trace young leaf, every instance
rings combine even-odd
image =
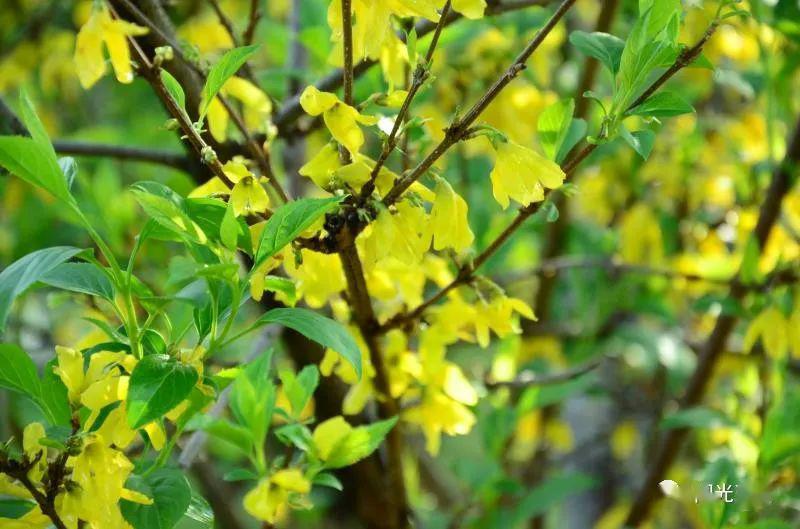
[[[309,227],[320,217],[329,211],[335,208],[342,199],[341,197],[330,197],[317,199],[313,198],[296,200],[285,204],[276,210],[267,222],[262,232],[257,249],[254,269],[258,267],[263,261],[277,253]]]
[[[325,467],[332,469],[351,465],[365,458],[375,451],[389,432],[395,425],[398,417],[393,418],[354,428],[340,441],[334,446],[325,462]]]
[[[39,401],[41,397],[41,386],[36,367],[29,355],[18,346],[13,344],[0,344],[0,387],[5,388],[30,397],[35,401]]]
[[[25,90],[21,90],[19,99],[20,101],[20,118],[30,134],[32,139],[41,147],[48,152],[49,156],[52,160],[56,160],[56,154],[44,127],[38,116],[32,103]]]
[[[338,353],[353,366],[360,379],[362,372],[361,353],[357,344],[347,329],[338,322],[307,309],[299,308],[276,308],[267,312],[257,320],[256,325],[271,323],[277,323],[290,328],[302,334],[308,338]]]
[[[131,502],[124,499],[120,501],[120,509],[125,520],[136,529],[170,529],[174,527],[188,509],[192,498],[191,488],[185,476],[180,470],[172,468],[160,468],[144,476],[132,475],[126,483],[126,488],[137,491],[152,499],[153,503],[149,505]]]
[[[202,99],[200,113],[201,119],[204,117],[211,102],[224,85],[226,81],[236,74],[236,73],[259,47],[258,45],[251,45],[232,49],[227,51],[215,65],[210,69],[202,94]]]
[[[509,526],[519,526],[527,520],[550,510],[571,495],[578,494],[595,486],[596,482],[591,477],[578,473],[571,473],[550,478],[526,494],[513,509]]]
[[[554,161],[569,130],[575,106],[573,99],[565,99],[556,102],[548,107],[540,114],[537,125],[540,143],[547,157]]]
[[[601,62],[612,74],[616,74],[619,69],[622,53],[625,46],[625,42],[617,37],[606,33],[600,32],[588,33],[581,31],[575,31],[570,34],[569,41],[579,50],[586,55],[594,58]]]
[[[658,117],[668,117],[680,115],[693,112],[693,107],[684,99],[676,93],[668,91],[663,91],[655,94],[639,105],[635,107],[628,112],[629,115],[634,115]]]
[[[83,251],[73,247],[54,247],[36,251],[23,257],[6,268],[0,275],[0,335],[5,330],[5,324],[11,305],[15,298],[35,282],[39,280],[59,265]]]
[[[180,107],[185,109],[185,105],[186,99],[184,91],[179,82],[166,70],[162,69],[160,73],[162,82],[173,99],[177,102]]]
[[[597,384],[597,378],[595,374],[590,372],[568,381],[542,386],[534,386],[526,390],[521,397],[517,406],[519,412],[523,413],[549,405],[563,401],[573,395],[585,392]]]
[[[127,418],[129,426],[134,429],[138,428],[162,416],[171,410],[187,397],[199,378],[196,370],[192,367],[181,363],[166,355],[149,355],[140,360],[131,374],[127,402]]]
[[[720,412],[709,408],[701,407],[696,407],[671,413],[660,422],[661,429],[690,428],[712,428],[718,426],[735,426],[735,422]]]
[[[231,410],[234,416],[240,424],[247,427],[252,434],[256,448],[262,447],[267,435],[274,408],[276,397],[276,392],[270,376],[271,366],[272,350],[270,349],[240,372],[233,384],[230,403]]]
[[[68,391],[61,379],[53,370],[58,361],[54,358],[45,365],[43,374],[41,380],[41,405],[52,424],[59,425],[70,426],[71,412],[68,397]]]
[[[640,155],[642,159],[647,160],[653,147],[655,139],[655,132],[648,130],[642,130],[631,133],[622,125],[620,128],[620,133],[624,140]]]
[[[332,488],[339,491],[343,491],[343,485],[334,474],[328,473],[319,473],[313,478],[312,483],[316,485]]]
[[[573,119],[570,124],[569,128],[558,152],[556,156],[555,161],[560,164],[564,161],[571,150],[586,136],[587,128],[587,124],[585,120],[581,119]]]
[[[220,225],[220,238],[224,246],[232,251],[236,250],[239,233],[239,226],[233,208],[232,203],[229,203]]]
[[[291,306],[295,305],[297,299],[296,284],[291,280],[283,277],[271,275],[266,275],[264,282],[264,286],[265,290],[283,294],[286,298],[285,303]]]
[[[45,274],[39,281],[54,287],[75,292],[101,297],[110,301],[114,299],[114,288],[110,280],[96,265],[89,263],[75,263],[67,262],[59,265]]]
[[[308,403],[319,382],[319,371],[315,365],[307,365],[296,375],[289,369],[282,370],[278,373],[282,383],[282,388],[290,403],[293,416],[298,418]]]
[[[67,183],[54,155],[50,153],[49,149],[30,138],[18,136],[0,136],[0,166],[31,184],[44,189],[63,202],[72,204],[73,200],[69,192]]]
[[[145,212],[158,224],[176,235],[182,240],[187,238],[192,241],[203,244],[206,240],[205,234],[188,216],[185,210],[182,197],[167,187],[156,182],[145,181],[134,184],[131,189],[137,201]]]

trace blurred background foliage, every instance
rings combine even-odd
[[[690,441],[668,474],[686,493],[660,502],[647,527],[787,529],[800,525],[800,389],[800,291],[794,281],[800,255],[800,187],[789,193],[766,247],[749,269],[760,282],[740,302],[727,297],[731,277],[748,257],[748,241],[773,170],[782,158],[800,106],[800,7],[796,0],[753,0],[739,5],[750,15],[728,19],[703,51],[710,67],[696,65],[681,72],[670,85],[694,105],[696,113],[644,125],[659,133],[647,162],[620,140],[601,146],[574,176],[575,195],[558,202],[558,214],[533,218],[484,268],[509,294],[531,303],[540,320],[523,324],[522,334],[495,341],[488,350],[463,342],[449,352],[482,394],[476,426],[468,435],[446,438],[436,458],[424,453],[421,435],[407,435],[409,489],[419,527],[542,527],[611,529],[619,527],[650,461],[660,430],[689,426]],[[167,116],[149,86],[142,79],[123,87],[108,75],[89,91],[80,89],[72,58],[76,31],[88,16],[91,1],[6,0],[0,10],[0,93],[10,106],[23,86],[30,92],[52,137],[67,146],[83,142],[156,149],[179,159],[186,155],[176,134],[164,126]],[[433,65],[434,82],[418,98],[413,113],[426,119],[407,147],[412,160],[429,151],[454,113],[479,97],[550,14],[546,8],[534,6],[479,20],[461,20],[445,29]],[[481,117],[521,144],[535,144],[537,118],[543,109],[564,96],[581,100],[580,88],[608,97],[613,81],[600,69],[590,87],[582,84],[588,61],[567,39],[573,30],[594,31],[602,9],[612,10],[609,32],[624,38],[636,17],[637,2],[580,0],[533,57],[528,67]],[[250,65],[261,87],[278,104],[333,70],[325,0],[269,0],[253,41],[262,45]],[[81,168],[76,194],[80,203],[117,254],[128,254],[143,217],[126,187],[139,180],[156,180],[186,196],[198,183],[195,175],[173,167],[109,157],[76,155]],[[89,246],[88,237],[47,195],[15,178],[0,177],[0,263],[2,267],[38,248],[58,245]],[[51,358],[54,344],[87,345],[97,341],[99,331],[77,316],[93,315],[91,301],[39,288],[18,301],[6,340],[19,343],[43,362]],[[467,200],[477,248],[485,247],[513,217],[490,200],[488,141],[463,144],[437,168]],[[185,0],[166,2],[182,43],[204,60],[214,62],[233,42],[207,1]],[[238,457],[227,445],[212,439],[208,455],[193,474],[226,528],[253,526],[233,500],[243,492],[220,478]],[[675,415],[675,403],[696,366],[698,350],[721,313],[741,318],[717,365],[703,406]],[[271,147],[281,180],[296,194],[317,192],[295,170],[329,140],[326,133],[314,132],[288,144],[279,137]],[[314,510],[294,513],[286,527],[358,527],[346,493],[316,497]],[[139,260],[140,277],[155,286],[166,283],[175,264],[176,247],[153,243]],[[3,393],[0,439],[19,433],[37,412],[13,395]],[[679,41],[693,44],[705,31],[717,2],[684,1],[687,13]],[[597,368],[561,383],[518,387],[508,383],[521,372],[549,375],[594,362]],[[357,80],[356,101],[386,89],[381,69],[374,67]],[[225,0],[219,4],[240,31],[248,17],[249,1]],[[735,485],[735,501],[695,500],[710,486]],[[600,122],[599,106],[584,100],[578,110],[592,125]],[[252,354],[245,346],[215,359],[228,366]],[[379,151],[378,137],[371,137],[367,149]],[[175,308],[174,321],[192,318]],[[566,500],[552,507],[548,494]]]

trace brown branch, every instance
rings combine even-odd
[[[8,460],[6,461],[0,461],[0,473],[5,473],[11,478],[19,481],[22,485],[31,495],[36,502],[42,513],[49,518],[57,529],[67,529],[66,525],[58,513],[55,507],[55,497],[50,498],[48,494],[42,493],[33,483],[28,476],[31,465],[22,464],[16,461]]]
[[[653,457],[642,485],[633,503],[624,525],[637,528],[646,520],[653,506],[660,496],[658,484],[677,457],[689,430],[684,428],[668,430]],[[800,160],[800,118],[790,138],[784,160],[774,172],[764,200],[761,206],[757,223],[752,234],[758,244],[759,249],[763,251],[775,223],[780,213],[783,200],[790,190],[793,182],[792,174]],[[701,350],[696,369],[688,383],[678,409],[683,410],[698,405],[702,400],[719,356],[723,351],[737,321],[737,315],[723,312],[718,318],[712,332]],[[730,290],[729,297],[734,300],[741,300],[748,291],[741,281],[734,281]]]
[[[531,203],[519,209],[516,217],[472,262],[459,268],[458,274],[454,279],[435,294],[412,311],[407,313],[401,313],[391,318],[381,326],[381,332],[409,324],[421,317],[427,309],[435,304],[454,288],[470,282],[474,279],[474,273],[483,264],[522,226],[527,219],[538,211],[546,201]],[[664,72],[648,89],[627,108],[626,112],[642,103],[649,95],[653,93],[652,86],[661,86],[684,67],[692,62],[701,52],[703,47],[716,30],[717,26],[715,22],[708,29],[698,43],[682,52],[671,67]],[[580,164],[597,148],[597,144],[586,144],[579,152],[561,167],[565,174],[565,180],[569,179]],[[549,198],[553,191],[548,190],[545,195],[545,199]]]
[[[197,168],[195,163],[182,153],[165,150],[139,147],[132,147],[125,145],[115,145],[96,143],[77,140],[53,140],[54,150],[60,154],[96,157],[105,157],[164,165],[189,172]]]
[[[412,81],[407,94],[395,119],[391,130],[383,145],[382,151],[371,172],[369,180],[361,189],[360,196],[362,201],[371,195],[375,188],[375,181],[388,158],[395,148],[397,143],[397,135],[399,130],[406,118],[411,104],[417,93],[429,76],[430,64],[442,31],[450,12],[451,1],[447,0],[443,7],[431,41],[425,56],[424,62],[417,64],[412,77]]]
[[[486,92],[467,112],[462,118],[456,118],[451,126],[446,130],[445,137],[429,155],[424,159],[409,173],[401,177],[383,199],[384,204],[388,206],[397,201],[404,191],[423,175],[442,156],[447,152],[450,147],[463,139],[467,134],[471,126],[488,106],[501,92],[525,67],[525,63],[541,44],[547,36],[574,4],[576,0],[564,0],[527,46],[520,53],[511,65],[494,83]]]
[[[305,129],[301,130],[292,128],[292,123],[304,113],[299,101],[299,94],[285,102],[275,115],[273,121],[282,136],[294,134],[305,134],[314,129]],[[493,16],[534,6],[544,5],[553,0],[509,0],[501,2],[497,1],[490,2],[485,11],[485,17]],[[321,91],[332,91],[342,86],[344,74],[342,69],[337,69],[325,77],[314,86]],[[354,78],[359,78],[379,62],[367,58],[354,65]],[[416,33],[420,38],[435,30],[436,25],[428,21],[420,21],[415,26]],[[463,16],[453,11],[443,25],[447,26],[463,18]]]
[[[514,379],[506,381],[486,381],[487,388],[492,389],[502,387],[508,387],[514,389],[525,388],[533,386],[537,386],[550,385],[572,380],[592,371],[601,365],[603,359],[599,359],[568,369],[564,371],[550,374],[540,374],[529,371],[524,371],[518,374]]]
[[[250,0],[250,8],[248,21],[248,25],[243,33],[242,40],[245,45],[250,45],[253,41],[256,29],[261,16],[261,12],[259,8],[260,0]]]
[[[353,62],[352,18],[352,9],[351,0],[341,0],[343,39],[343,100],[346,105],[353,106],[353,83],[354,79]],[[350,152],[343,145],[339,145],[339,154],[343,164],[348,164],[352,161]]]
[[[368,348],[371,363],[375,371],[374,383],[377,395],[378,407],[380,417],[385,419],[397,416],[399,412],[398,404],[391,395],[389,377],[379,343],[378,325],[366,283],[362,264],[355,243],[355,235],[347,226],[339,232],[338,240],[339,253],[347,283],[348,299],[353,312],[354,319]],[[389,497],[391,512],[386,513],[389,528],[403,529],[409,527],[408,518],[410,510],[406,493],[402,461],[403,443],[401,426],[395,426],[386,437],[387,453],[387,480],[391,490]]]

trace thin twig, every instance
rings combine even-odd
[[[437,303],[452,290],[457,287],[470,282],[474,279],[474,272],[490,258],[524,223],[527,219],[538,211],[545,202],[541,201],[537,203],[531,203],[519,209],[516,217],[472,262],[460,268],[455,278],[427,300],[410,312],[399,314],[390,319],[381,326],[382,332],[411,323],[421,317],[429,308]],[[713,34],[717,26],[712,24],[701,39],[696,44],[679,55],[672,67],[665,71],[653,84],[660,87],[668,80],[684,67],[691,63],[701,52],[703,47]],[[597,144],[587,144],[577,154],[562,166],[566,179],[570,178],[579,165],[597,148]],[[651,86],[625,110],[629,110],[640,104],[646,99],[645,94],[652,94]],[[545,196],[546,200],[553,191],[548,190]]]
[[[514,379],[506,381],[486,381],[486,386],[491,389],[500,387],[519,388],[525,388],[533,386],[538,386],[551,385],[563,382],[577,378],[599,367],[603,359],[599,359],[560,372],[549,374],[541,374],[529,371],[524,371],[518,374]]]
[[[346,105],[353,106],[353,83],[354,79],[353,62],[352,18],[352,9],[351,0],[341,0],[342,22],[343,56],[343,100]],[[344,145],[339,145],[339,151],[340,157],[345,165],[351,163],[351,155]]]
[[[261,16],[259,5],[260,0],[250,0],[250,9],[249,13],[248,24],[243,34],[242,39],[244,45],[250,45],[253,41],[256,29]]]
[[[368,181],[362,188],[360,194],[362,201],[371,195],[375,187],[375,182],[382,168],[390,155],[395,150],[399,130],[406,118],[412,102],[420,89],[429,76],[430,64],[444,26],[450,12],[451,1],[447,0],[442,9],[439,20],[435,28],[434,33],[423,62],[417,64],[412,77],[412,81],[407,94],[395,119],[390,133],[384,142],[381,153],[372,170]]]
[[[427,172],[429,168],[455,144],[462,140],[467,134],[471,126],[489,105],[511,81],[515,79],[525,67],[525,63],[541,44],[547,36],[574,4],[576,0],[564,0],[544,25],[508,68],[467,112],[462,118],[457,118],[446,131],[445,136],[429,155],[424,159],[409,173],[401,177],[383,199],[384,204],[388,206],[397,201],[406,189]]]

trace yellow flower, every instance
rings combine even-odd
[[[272,111],[272,102],[264,92],[248,80],[234,76],[227,80],[220,91],[220,95],[233,97],[242,103],[243,109],[242,115],[246,126],[249,130],[259,132],[268,131],[271,126],[270,119]],[[226,140],[229,120],[229,115],[218,96],[209,105],[207,113],[209,131],[216,141],[222,142]]]
[[[81,28],[77,37],[74,57],[81,85],[87,89],[94,85],[107,71],[102,49],[105,42],[116,77],[121,83],[130,83],[133,79],[129,48],[126,40],[127,36],[138,36],[147,33],[148,29],[126,21],[112,18],[107,6],[103,3],[96,3],[92,13],[87,22]]]
[[[341,166],[338,150],[334,144],[328,143],[319,150],[316,155],[300,168],[298,172],[301,176],[305,176],[309,178],[319,187],[323,189],[328,189],[335,173]]]
[[[260,520],[274,524],[287,505],[291,494],[307,494],[311,488],[311,482],[297,469],[284,469],[276,472],[271,476],[260,481],[257,486],[246,494],[243,502],[245,510],[251,515]]]
[[[770,307],[760,313],[750,324],[744,337],[743,346],[744,350],[750,351],[760,337],[765,352],[773,359],[781,359],[785,357],[789,348],[789,323],[780,310],[774,307]]]
[[[297,298],[302,297],[310,307],[315,308],[322,307],[333,296],[345,289],[346,284],[341,262],[337,255],[324,254],[307,250],[301,250],[302,262],[299,266],[291,257],[283,262],[288,276],[296,281]]]
[[[544,199],[544,188],[554,189],[560,186],[566,177],[559,165],[532,150],[510,141],[499,141],[496,147],[497,154],[494,168],[490,175],[495,199],[505,210],[508,206],[511,198],[524,206]]]
[[[335,447],[341,443],[352,431],[352,426],[341,416],[336,416],[321,423],[316,427],[313,433],[313,440],[317,455],[322,461],[326,461],[330,456]]]
[[[536,318],[531,308],[522,300],[515,298],[510,298],[503,295],[497,295],[489,302],[481,300],[477,306],[478,313],[474,321],[478,343],[483,347],[487,347],[489,343],[490,330],[494,331],[500,338],[512,333],[518,334],[520,331],[518,319],[514,313],[517,313],[528,319],[535,320]]]
[[[247,169],[243,163],[233,161],[229,161],[222,167],[225,174],[234,184],[230,198],[235,215],[238,216],[263,212],[267,210],[270,204],[268,195],[262,186],[253,174]]]
[[[645,203],[638,203],[625,213],[621,221],[620,232],[620,254],[625,262],[647,264],[659,264],[663,259],[663,251],[662,232],[658,219],[652,210]]]
[[[465,435],[470,432],[476,421],[474,414],[464,405],[438,391],[429,391],[426,395],[422,403],[404,412],[403,417],[406,421],[417,424],[421,427],[426,439],[426,448],[433,456],[439,452],[442,432],[451,435]]]
[[[477,19],[483,16],[486,5],[485,0],[453,0],[452,6],[454,10],[471,19]]]
[[[435,197],[430,216],[430,226],[433,236],[433,246],[435,250],[442,250],[448,247],[460,252],[469,247],[474,239],[474,235],[470,229],[467,216],[467,205],[463,198],[457,194],[446,180],[439,178],[435,190]]]
[[[342,145],[355,157],[365,140],[364,135],[358,124],[373,125],[377,123],[377,118],[360,114],[356,109],[340,101],[334,94],[320,91],[313,86],[308,86],[301,95],[300,102],[306,113],[313,116],[323,115],[323,119],[327,127],[336,141]]]

